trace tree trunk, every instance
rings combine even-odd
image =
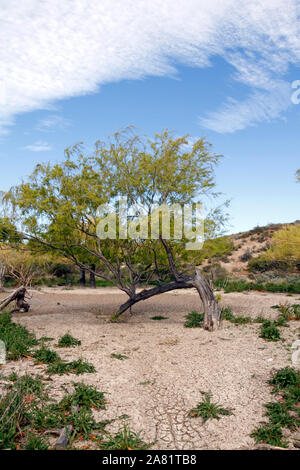
[[[6,272],[6,267],[4,265],[0,265],[0,293],[3,290],[5,274]]]
[[[90,287],[92,288],[96,288],[96,283],[95,276],[94,272],[96,268],[95,264],[91,265],[90,278]]]
[[[221,312],[212,290],[209,284],[202,274],[197,269],[195,275],[192,277],[182,277],[179,281],[174,280],[166,284],[157,286],[150,289],[145,289],[129,298],[125,303],[121,305],[115,315],[115,316],[119,316],[136,303],[156,295],[174,290],[174,289],[189,288],[196,288],[199,294],[203,306],[204,314],[204,329],[211,331],[220,327],[221,323]]]
[[[85,287],[86,285],[86,273],[85,269],[80,269],[80,285],[81,287]]]

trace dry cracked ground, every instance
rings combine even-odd
[[[299,322],[290,322],[290,327],[281,329],[285,342],[265,342],[259,335],[259,324],[236,326],[224,320],[221,330],[211,333],[198,328],[184,328],[185,315],[191,311],[200,309],[199,298],[194,290],[175,291],[161,295],[134,306],[133,315],[127,314],[120,323],[108,323],[109,317],[126,297],[114,288],[61,290],[44,288],[39,291],[34,290],[29,314],[15,314],[14,319],[35,333],[38,338],[45,336],[55,338],[50,344],[54,349],[58,338],[68,332],[82,341],[81,346],[57,350],[63,359],[72,360],[81,356],[96,367],[95,374],[54,376],[51,385],[51,395],[58,400],[65,393],[60,386],[79,381],[95,385],[107,394],[107,409],[98,413],[101,419],[120,418],[109,426],[112,431],[117,430],[126,414],[132,430],[141,432],[145,442],[155,442],[152,449],[238,449],[253,448],[255,442],[249,435],[263,419],[263,404],[271,400],[270,387],[267,383],[273,371],[291,364],[290,345],[299,335]],[[278,312],[270,307],[281,302],[295,303],[299,296],[287,296],[283,294],[248,293],[222,294],[222,306],[230,305],[234,313],[253,317],[260,315],[274,319]],[[234,413],[202,424],[201,418],[189,418],[188,413],[201,399],[201,391],[212,393],[213,400]],[[44,365],[34,366],[32,361],[25,359],[15,362],[10,362],[1,370],[6,374],[15,371],[19,373],[42,373]],[[126,355],[128,359],[120,360],[111,357],[112,353]],[[151,320],[156,314],[169,318],[159,321]]]

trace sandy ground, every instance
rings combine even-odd
[[[32,308],[28,314],[15,314],[14,319],[35,333],[37,337],[46,336],[56,339],[49,344],[54,348],[58,338],[68,332],[82,341],[82,346],[57,350],[63,359],[72,360],[81,356],[96,367],[96,374],[53,376],[51,395],[59,400],[64,393],[60,387],[78,381],[96,385],[99,390],[107,393],[107,409],[99,413],[99,419],[110,419],[127,415],[132,430],[141,431],[143,439],[148,442],[157,441],[152,448],[157,449],[230,449],[253,448],[254,442],[249,435],[259,422],[263,421],[263,404],[271,400],[270,388],[267,382],[272,371],[291,364],[291,354],[289,346],[298,337],[300,322],[290,322],[290,327],[281,329],[285,342],[271,343],[259,338],[259,325],[236,326],[224,321],[220,331],[210,333],[200,329],[183,328],[184,316],[192,310],[200,310],[199,297],[194,290],[181,290],[161,295],[134,306],[132,316],[126,315],[121,323],[107,323],[110,316],[127,297],[114,288],[63,290],[45,288],[39,291],[33,291]],[[269,307],[280,302],[295,303],[299,296],[290,297],[283,294],[252,293],[222,294],[222,305],[230,305],[236,314],[255,316],[261,314],[269,318],[277,316],[277,311]],[[211,392],[214,400],[235,414],[202,424],[201,418],[191,419],[186,415],[201,399],[201,391]],[[20,373],[30,372],[41,373],[45,366],[33,366],[32,361],[24,359],[16,362],[10,362],[0,371],[6,375],[14,370]],[[129,358],[122,361],[110,357],[111,353],[125,354]],[[111,425],[111,430],[116,430],[123,421],[121,417]],[[155,321],[150,318],[155,315],[167,316],[167,320]]]

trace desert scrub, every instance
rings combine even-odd
[[[95,369],[93,365],[86,362],[81,358],[74,361],[68,362],[58,361],[48,365],[46,372],[51,375],[54,374],[62,375],[71,373],[77,375],[85,373],[94,373]]]
[[[67,333],[66,334],[59,338],[58,345],[58,347],[62,348],[66,347],[70,347],[74,346],[81,345],[81,341],[73,337],[71,334]]]
[[[192,418],[202,417],[202,422],[204,423],[210,419],[215,419],[220,420],[221,416],[230,415],[234,414],[228,409],[226,409],[219,405],[211,402],[211,394],[206,392],[201,392],[203,396],[202,401],[198,403],[198,405],[194,408],[189,411],[188,416]]]
[[[300,371],[290,367],[286,367],[276,372],[268,382],[273,387],[272,394],[276,396],[277,401],[270,402],[263,405],[266,409],[265,416],[269,419],[269,423],[264,423],[253,431],[251,435],[257,443],[263,442],[274,446],[287,447],[288,442],[283,439],[283,428],[289,429],[293,431],[299,428],[300,424],[300,412],[299,408],[300,400]]]
[[[280,340],[281,339],[281,335],[276,325],[276,322],[273,322],[269,320],[265,320],[261,325],[260,333],[260,337],[268,341],[270,341],[275,342]]]
[[[144,450],[149,448],[153,443],[146,444],[141,438],[140,433],[133,432],[128,425],[124,423],[122,428],[120,428],[118,432],[114,435],[110,435],[108,439],[104,441],[99,442],[99,447],[103,450]]]
[[[16,360],[21,357],[30,355],[31,348],[38,344],[34,334],[30,333],[26,328],[20,325],[13,322],[11,318],[11,314],[7,313],[0,313],[0,339],[4,342],[6,346],[7,354],[8,359],[12,360]]]
[[[204,315],[199,313],[195,311],[193,311],[191,312],[185,316],[186,320],[184,324],[184,327],[187,328],[193,328],[200,327],[203,325]]]
[[[281,304],[272,306],[272,308],[278,309],[280,313],[279,317],[283,317],[286,321],[291,320],[299,320],[300,318],[300,304],[292,304],[284,303],[286,304]]]
[[[224,293],[249,291],[253,290],[271,292],[280,292],[293,293],[297,294],[300,293],[300,282],[298,277],[297,279],[288,281],[276,282],[254,282],[252,281],[250,282],[244,279],[235,279],[215,280],[215,288],[224,289]]]

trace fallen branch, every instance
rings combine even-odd
[[[15,312],[19,312],[21,310],[25,311],[23,312],[28,312],[30,305],[25,301],[25,297],[27,293],[26,287],[22,286],[21,286],[12,293],[7,297],[0,302],[0,311],[4,310],[11,302],[16,301],[16,307],[11,313]]]

